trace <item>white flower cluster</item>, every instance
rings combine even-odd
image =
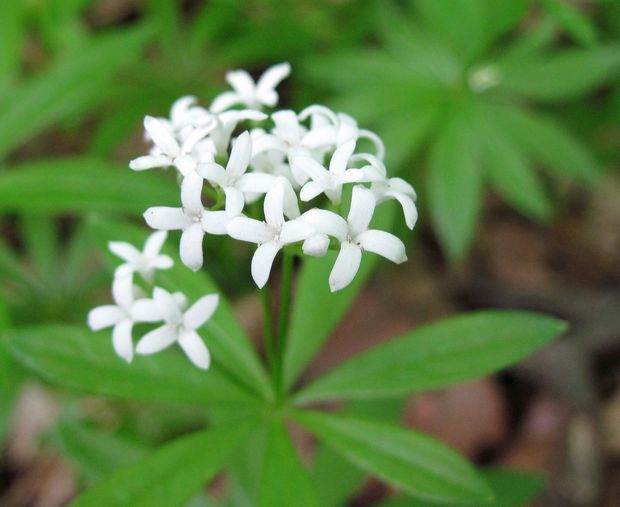
[[[298,114],[291,110],[278,110],[269,114],[262,111],[264,107],[274,108],[278,101],[277,85],[290,73],[290,65],[282,63],[267,70],[256,83],[245,70],[229,72],[226,77],[233,89],[216,97],[209,108],[198,106],[194,97],[183,97],[173,105],[169,119],[146,117],[144,124],[147,136],[153,145],[149,154],[133,160],[129,166],[135,170],[175,167],[181,181],[181,207],[151,207],[143,214],[149,226],[159,231],[181,230],[180,255],[183,264],[196,271],[204,264],[202,242],[205,234],[224,235],[257,244],[251,267],[252,276],[260,288],[267,282],[276,255],[285,245],[300,244],[305,255],[323,256],[331,246],[340,249],[329,279],[332,292],[344,288],[352,281],[359,267],[363,251],[374,252],[396,263],[406,261],[405,247],[400,239],[387,232],[369,228],[376,206],[389,199],[396,199],[402,207],[407,226],[412,229],[417,218],[414,189],[401,178],[388,178],[383,160],[384,146],[378,135],[359,127],[353,118],[318,105],[309,106]],[[351,187],[351,202],[346,219],[341,213],[341,201],[346,187]],[[358,151],[363,143],[371,145],[373,153]],[[259,199],[263,199],[261,215]]]
[[[152,234],[147,240],[142,252],[129,243],[121,242],[112,242],[108,245],[111,252],[126,262],[116,269],[112,289],[114,305],[105,305],[94,308],[88,315],[88,323],[92,331],[113,327],[112,338],[114,351],[127,362],[133,361],[134,349],[132,334],[134,324],[162,322],[160,326],[146,333],[139,341],[135,349],[136,353],[146,355],[158,352],[177,342],[192,363],[199,368],[207,370],[210,363],[209,351],[196,331],[210,319],[217,307],[219,299],[217,294],[205,295],[187,309],[188,301],[184,294],[177,292],[172,294],[160,287],[153,287],[152,298],[147,298],[143,288],[134,283],[134,273],[138,273],[146,284],[151,285],[154,280],[155,269],[169,269],[174,264],[170,257],[159,253],[168,234],[161,231]]]

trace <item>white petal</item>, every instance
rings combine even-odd
[[[161,206],[148,208],[143,215],[147,224],[153,229],[164,230],[176,230],[185,228],[190,224],[189,219],[184,213],[182,208],[177,208]]]
[[[115,277],[112,284],[112,295],[115,302],[122,308],[129,309],[134,300],[134,288],[133,281],[131,276],[126,276],[124,277]]]
[[[280,242],[284,244],[289,244],[308,239],[310,237],[317,233],[314,226],[300,219],[296,219],[284,223],[280,233]]]
[[[332,180],[328,171],[320,164],[310,157],[302,156],[298,156],[293,158],[291,166],[299,170],[306,174],[314,181],[325,187],[331,186],[331,182]]]
[[[267,69],[259,79],[256,85],[256,93],[263,104],[272,107],[276,105],[278,97],[274,92],[274,90],[280,82],[290,74],[291,70],[290,64],[287,61],[273,66]]]
[[[137,262],[141,259],[142,255],[140,251],[132,245],[126,242],[114,241],[108,242],[108,248],[113,254],[129,263]]]
[[[359,183],[379,181],[383,180],[383,176],[374,168],[371,166],[366,166],[360,169],[355,168],[351,169],[347,169],[340,177],[339,182],[342,183]]]
[[[295,145],[300,142],[301,128],[296,113],[291,110],[280,110],[273,113],[271,117],[275,124],[275,127],[273,133],[288,143]]]
[[[251,273],[254,280],[258,287],[261,288],[266,284],[269,277],[272,265],[276,255],[281,250],[281,246],[280,242],[270,241],[263,244],[258,247],[252,259],[251,266]]]
[[[342,289],[351,283],[355,276],[359,268],[361,260],[362,252],[358,246],[346,241],[341,244],[341,248],[335,263],[330,274],[329,281],[330,288],[332,292]]]
[[[318,128],[313,128],[304,136],[302,145],[310,149],[314,149],[335,146],[336,142],[336,132],[333,126],[328,125]]]
[[[126,318],[127,314],[123,309],[115,305],[104,305],[94,308],[89,312],[87,322],[91,330],[96,331],[113,326],[123,319]]]
[[[346,221],[340,216],[333,212],[326,210],[315,208],[304,213],[301,217],[301,219],[313,225],[317,231],[334,237],[342,241],[344,241],[348,233],[348,229]]]
[[[226,75],[226,80],[236,92],[244,98],[250,96],[254,96],[255,84],[250,74],[243,70],[228,71]]]
[[[148,333],[141,338],[137,345],[136,350],[137,354],[146,355],[156,353],[172,345],[177,339],[176,327],[168,324],[165,324]]]
[[[155,168],[160,168],[167,167],[171,165],[171,161],[170,157],[163,155],[148,155],[139,157],[130,161],[129,166],[132,169],[138,171],[150,169]]]
[[[418,215],[416,207],[414,202],[412,198],[408,195],[398,192],[386,192],[385,196],[395,198],[401,205],[404,215],[406,223],[409,229],[413,229],[417,220]]]
[[[202,244],[204,235],[204,231],[201,222],[196,222],[189,227],[182,233],[180,243],[180,258],[184,265],[195,271],[199,270],[203,264],[203,248]]]
[[[268,134],[264,134],[253,139],[252,146],[252,155],[254,156],[267,151],[275,150],[279,152],[285,152],[287,148],[283,140],[278,137],[274,135]]]
[[[196,171],[201,177],[211,182],[221,186],[225,184],[227,178],[227,174],[225,169],[221,165],[214,163],[203,163],[197,166]]]
[[[133,322],[129,319],[124,319],[114,326],[112,334],[112,339],[113,347],[117,355],[128,363],[130,363],[133,359],[133,349],[132,334]]]
[[[315,181],[309,181],[301,188],[300,195],[300,199],[305,202],[309,201],[313,199],[319,195],[324,191],[324,187]]]
[[[279,180],[274,187],[267,192],[264,202],[264,210],[265,220],[273,229],[279,229],[284,222],[284,214],[283,210],[284,204],[284,184]]]
[[[290,219],[296,218],[300,216],[299,204],[297,194],[296,194],[290,181],[284,176],[280,176],[278,179],[284,190],[283,203],[283,209],[284,215]]]
[[[247,173],[242,175],[237,182],[236,187],[243,192],[266,193],[272,188],[276,180],[274,176],[270,174],[260,173]]]
[[[159,287],[155,287],[153,290],[153,299],[162,318],[168,323],[176,324],[180,322],[182,318],[182,313],[180,307],[180,303],[174,295]]]
[[[216,96],[212,102],[210,107],[210,111],[214,113],[220,113],[241,102],[241,98],[236,92],[228,91]]]
[[[208,369],[210,365],[210,356],[209,351],[199,335],[195,331],[183,332],[179,338],[178,343],[192,363],[197,367],[204,370]]]
[[[204,178],[195,173],[191,173],[185,176],[181,185],[181,201],[184,209],[189,212],[196,215],[201,214],[204,208],[203,206],[201,197]]]
[[[388,180],[389,191],[401,193],[411,196],[415,201],[416,197],[416,193],[412,185],[403,179],[398,177],[393,177]]]
[[[152,259],[148,264],[148,269],[159,269],[163,270],[170,269],[174,264],[173,259],[166,255],[160,255]]]
[[[197,162],[192,156],[188,155],[180,156],[174,159],[174,165],[183,176],[186,176],[195,171],[197,166]]]
[[[236,181],[241,175],[245,173],[249,164],[252,153],[252,145],[250,135],[248,131],[245,131],[239,135],[233,143],[231,153],[226,168],[230,181]]]
[[[230,218],[225,210],[219,210],[217,211],[206,211],[202,214],[201,223],[203,230],[209,234],[220,235],[227,234],[227,225]]]
[[[143,298],[135,301],[130,310],[130,315],[135,322],[158,322],[164,319],[157,303],[152,299]]]
[[[147,239],[144,246],[143,250],[144,256],[148,258],[152,258],[157,257],[159,253],[165,242],[167,238],[167,232],[163,231],[158,231],[151,234]]]
[[[219,302],[219,298],[218,294],[210,294],[204,296],[197,301],[184,313],[182,321],[185,328],[189,330],[196,330],[206,323],[211,318],[217,307]]]
[[[178,144],[174,137],[168,124],[160,119],[149,116],[145,116],[144,125],[146,130],[156,146],[165,154],[170,156],[175,157],[179,154],[180,149]]]
[[[358,133],[360,138],[366,138],[370,140],[374,144],[377,151],[377,157],[383,159],[385,155],[385,147],[383,142],[379,136],[373,132],[365,129],[360,129]]]
[[[313,236],[304,241],[302,248],[303,252],[307,255],[318,257],[324,256],[328,249],[330,241],[327,235],[320,233]]]
[[[238,216],[242,211],[245,205],[245,201],[243,193],[235,187],[225,187],[224,190],[226,198],[225,207],[230,216]]]
[[[347,220],[350,230],[353,235],[357,235],[366,230],[371,220],[374,213],[376,201],[373,192],[361,185],[356,185],[353,189],[350,209]]]
[[[232,219],[231,219],[227,225],[227,232],[232,238],[253,243],[262,243],[267,242],[273,239],[274,234],[268,225],[261,221],[245,217],[237,217]]]
[[[176,125],[180,124],[185,118],[191,106],[195,105],[197,101],[196,97],[192,96],[183,96],[174,102],[171,109],[170,116],[172,123]]]
[[[325,121],[334,124],[338,123],[338,119],[335,113],[328,108],[322,105],[315,104],[309,106],[302,110],[299,114],[299,119],[304,122],[308,117],[312,116],[313,120],[316,120],[318,116],[318,118],[324,118]],[[314,131],[314,125],[313,128]]]
[[[337,149],[332,156],[330,163],[329,170],[332,174],[336,175],[344,173],[347,167],[350,158],[355,148],[355,140],[352,140],[345,143]]]
[[[401,240],[392,234],[384,231],[376,230],[367,230],[355,238],[364,250],[372,252],[382,256],[395,263],[399,264],[407,260],[404,243]]]

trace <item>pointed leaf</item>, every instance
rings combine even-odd
[[[295,420],[357,466],[416,497],[438,501],[456,500],[484,505],[491,501],[493,496],[490,490],[478,476],[472,466],[460,455],[443,444],[425,435],[387,423],[353,418],[324,413],[299,411],[294,414]]]
[[[496,311],[490,310],[469,313],[425,326],[398,338],[374,347],[358,356],[347,361],[302,390],[296,397],[297,402],[345,398],[367,399],[402,395],[441,387],[487,375],[517,362],[561,334],[566,328],[565,322],[536,313],[517,311]]]

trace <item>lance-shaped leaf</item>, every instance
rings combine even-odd
[[[262,476],[259,494],[259,506],[266,507],[293,505],[297,507],[319,507],[307,472],[300,461],[287,430],[281,421],[274,421],[269,430],[264,458]]]
[[[242,443],[253,427],[247,423],[242,423],[196,433],[179,439],[159,449],[154,453],[119,471],[84,494],[70,505],[74,507],[151,507],[155,505],[170,507],[181,507],[211,479],[225,464],[232,452]]]
[[[294,415],[295,420],[357,466],[412,495],[428,500],[441,501],[457,500],[483,505],[492,500],[493,496],[490,490],[477,474],[474,468],[460,455],[443,444],[425,435],[387,423],[353,418],[317,412],[297,411]]]
[[[141,213],[154,203],[173,206],[178,204],[178,191],[169,179],[155,173],[142,174],[92,158],[77,157],[73,158],[52,159],[25,163],[0,173],[0,213],[18,213],[23,212],[52,214],[56,213],[85,212],[99,211],[109,213]]]
[[[441,387],[486,375],[515,363],[561,334],[566,328],[565,323],[556,319],[535,313],[518,311],[479,311],[455,317],[417,329],[401,337],[377,346],[346,362],[301,391],[296,397],[297,402],[345,398],[367,399],[394,396]]]
[[[220,294],[220,302],[217,310],[206,327],[200,331],[211,353],[212,359],[238,381],[249,389],[258,393],[266,399],[272,396],[271,385],[251,343],[243,330],[218,286],[205,270],[194,272],[184,266],[178,259],[178,248],[174,239],[170,238],[162,251],[177,260],[170,270],[162,270],[157,273],[157,284],[171,291],[181,291],[191,300],[195,300],[209,293],[216,292]],[[150,231],[145,228],[141,228],[122,222],[105,220],[101,218],[91,218],[90,225],[101,249],[107,250],[108,241],[124,241],[142,247]],[[111,256],[112,266],[118,265],[118,259]]]
[[[86,328],[56,325],[44,325],[15,329],[7,331],[9,350],[18,361],[48,381],[81,391],[112,396],[125,399],[164,403],[178,403],[208,406],[215,404],[256,404],[259,400],[232,380],[215,364],[206,372],[191,366],[181,354],[164,353],[146,357],[135,357],[133,364],[127,364],[113,353],[110,332],[93,333]]]

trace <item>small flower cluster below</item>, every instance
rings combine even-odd
[[[180,207],[153,206],[143,214],[149,226],[160,231],[181,230],[180,256],[183,263],[195,271],[203,265],[203,239],[205,234],[224,235],[258,245],[251,264],[252,276],[259,287],[266,285],[276,254],[288,245],[301,244],[300,253],[311,256],[322,256],[331,248],[340,250],[328,281],[332,292],[346,287],[355,277],[364,251],[374,252],[396,263],[406,261],[405,248],[401,240],[388,232],[370,228],[375,208],[391,198],[400,203],[407,226],[412,229],[417,219],[414,188],[402,179],[388,176],[384,162],[385,149],[382,140],[373,132],[360,128],[352,117],[318,105],[309,106],[298,114],[291,110],[277,110],[268,115],[262,109],[275,107],[279,99],[276,87],[290,72],[290,66],[285,63],[270,67],[256,83],[247,72],[239,70],[227,73],[227,80],[233,89],[216,97],[209,108],[200,107],[194,97],[183,97],[173,104],[169,118],[145,117],[146,138],[153,144],[150,153],[132,161],[129,166],[135,170],[175,167],[180,177]],[[350,194],[350,205],[347,213],[343,215],[342,202]],[[362,146],[369,146],[371,151],[361,151]],[[262,206],[252,206],[262,199]]]
[[[219,298],[217,294],[205,295],[188,308],[188,301],[185,295],[179,292],[171,293],[162,288],[156,286],[152,288],[152,298],[147,297],[144,288],[134,282],[134,274],[139,274],[144,286],[152,286],[156,269],[170,269],[174,264],[170,256],[159,254],[168,233],[160,231],[154,233],[148,238],[142,252],[126,242],[110,242],[109,250],[124,261],[115,271],[112,287],[113,304],[96,307],[88,314],[88,323],[92,331],[112,327],[112,342],[116,354],[126,361],[131,362],[134,356],[133,331],[134,325],[160,323],[162,324],[143,335],[135,346],[135,352],[142,355],[154,354],[177,343],[196,367],[203,369],[209,369],[210,357],[208,349],[197,332],[211,317],[218,306]]]

